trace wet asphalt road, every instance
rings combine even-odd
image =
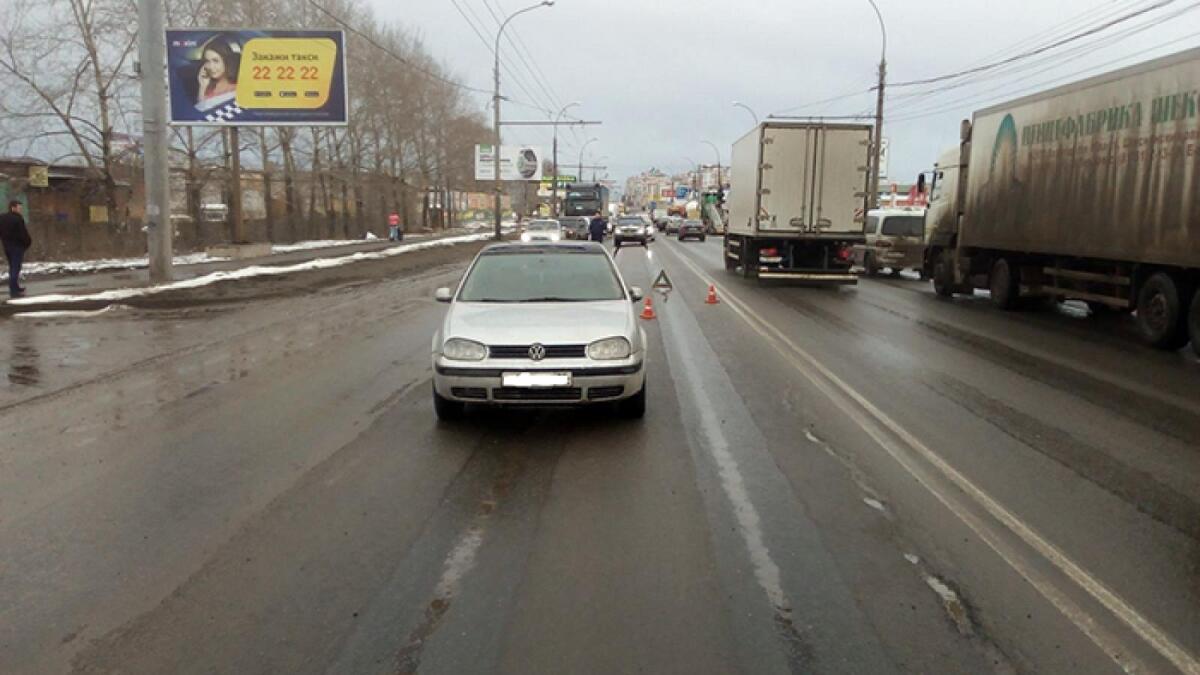
[[[7,370],[0,396],[0,672],[440,673],[1113,672],[1200,672],[1200,364],[1184,354],[1155,353],[1136,345],[1122,321],[1108,327],[1069,308],[1025,314],[997,313],[983,297],[941,301],[913,279],[866,280],[855,289],[825,290],[748,283],[723,273],[719,242],[660,241],[620,252],[617,261],[629,283],[645,287],[664,268],[676,286],[650,323],[649,413],[641,423],[617,421],[600,410],[473,414],[462,425],[438,425],[429,401],[429,339],[445,308],[428,299],[433,287],[452,282],[462,266],[436,267],[419,276],[284,300],[192,311],[117,311],[92,319],[0,320],[0,348]],[[720,285],[721,304],[702,303],[710,279]]]

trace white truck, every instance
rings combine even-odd
[[[817,284],[856,284],[858,276],[851,270],[854,247],[863,245],[872,130],[869,125],[783,122],[769,121],[756,126],[733,145],[731,168],[731,191],[724,253],[726,269],[749,278],[797,280]]]
[[[1066,298],[1086,301],[1093,310],[1136,312],[1138,329],[1147,344],[1173,350],[1189,342],[1200,352],[1200,191],[1200,49],[1182,52],[984,109],[962,123],[961,144],[938,161],[926,225],[932,230],[924,264],[939,296],[989,289],[992,302],[1005,310],[1028,305],[1027,298]]]

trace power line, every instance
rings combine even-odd
[[[483,44],[489,53],[493,53],[493,46],[483,34],[473,21],[469,18],[458,0],[451,0],[452,4]],[[508,64],[501,61],[500,65],[508,74],[517,86],[525,95],[531,99],[537,99],[537,97],[532,95],[529,90],[522,81]],[[470,5],[466,5],[473,15],[475,15],[475,20],[483,24],[482,20],[476,15]],[[549,114],[548,109],[540,105],[538,109]]]
[[[491,95],[490,91],[460,83],[437,73],[413,62],[381,44],[369,35],[358,29],[322,6],[314,0],[307,0],[310,5],[346,30],[358,36],[382,52],[403,64],[434,79],[457,88],[476,93]]]
[[[546,96],[552,107],[559,108],[561,104],[556,97],[546,86],[533,69],[514,39],[514,35],[519,39],[518,29],[514,24],[504,35],[504,39],[513,47],[514,53],[534,83]],[[495,11],[487,0],[483,0],[484,7],[492,17],[498,28],[502,25],[502,17]]]
[[[1038,55],[1103,31],[1111,27],[1174,3],[1178,0],[1160,0],[1152,5],[1134,11],[1085,30],[1025,52],[989,64],[985,64],[939,76],[908,81],[888,83],[889,88],[915,86],[936,83],[994,69],[1027,58]]]
[[[870,93],[876,90],[875,86],[867,89],[839,95],[828,98],[799,105],[771,113],[775,115],[792,112],[846,99]]]
[[[1152,48],[1070,73],[1012,90],[1007,89],[1010,84],[988,90],[953,102],[940,104],[940,107],[921,111],[915,111],[911,114],[899,116],[890,120],[893,124],[921,119],[951,111],[976,101],[986,101],[1016,97],[1024,94],[1038,91],[1046,87],[1073,80],[1074,78],[1104,70],[1116,64],[1128,62],[1128,59],[1143,56],[1151,52],[1156,52],[1183,41],[1200,37],[1200,31],[1157,45]],[[994,93],[1005,89],[1006,93],[991,95]]]

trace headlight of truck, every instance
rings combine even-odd
[[[486,346],[480,343],[474,341],[458,338],[451,338],[444,343],[443,348],[443,355],[446,359],[461,361],[479,361],[486,358],[488,351]]]
[[[596,360],[614,360],[628,358],[631,354],[631,344],[625,337],[612,337],[595,341],[587,346],[587,353],[590,358]]]

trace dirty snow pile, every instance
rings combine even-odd
[[[491,239],[489,234],[471,234],[395,246],[380,251],[355,253],[351,255],[329,258],[321,258],[291,265],[273,266],[254,266],[228,271],[219,271],[197,277],[154,286],[120,289],[80,295],[54,294],[17,298],[8,301],[10,305],[29,305],[36,304],[111,301],[154,295],[165,292],[207,286],[218,282],[256,277],[282,275],[299,272],[339,267],[367,260],[379,260],[415,251]]]
[[[88,273],[146,268],[149,264],[146,257],[139,258],[118,258],[48,262],[28,262],[23,265],[22,270],[25,276],[77,273]],[[229,258],[209,256],[205,253],[195,253],[173,257],[173,265],[187,265],[225,261]],[[0,281],[8,278],[7,272],[0,272]]]

